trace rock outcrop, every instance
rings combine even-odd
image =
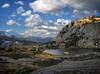
[[[57,65],[48,67],[35,71],[29,74],[100,74],[100,61],[99,63],[100,59],[94,59],[96,60],[92,60],[80,61],[65,61]]]
[[[100,48],[100,17],[98,16],[89,16],[87,17],[86,17],[73,21],[64,27],[62,30],[55,39],[57,44],[60,46],[58,47],[69,48]]]

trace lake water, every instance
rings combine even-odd
[[[44,51],[44,52],[55,55],[65,55],[69,53],[61,49],[48,49]]]

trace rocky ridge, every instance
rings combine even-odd
[[[98,16],[90,16],[86,17],[73,21],[64,27],[62,30],[55,39],[56,43],[61,47],[66,48],[100,48],[100,17]]]

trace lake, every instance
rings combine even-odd
[[[64,55],[69,54],[69,53],[61,49],[46,49],[48,50],[44,50],[44,52],[55,55]]]

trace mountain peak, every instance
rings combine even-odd
[[[75,47],[76,48],[100,48],[100,16],[87,16],[89,17],[84,17],[74,21],[65,26],[55,39],[57,44],[60,46],[62,46],[62,45],[67,48]]]

